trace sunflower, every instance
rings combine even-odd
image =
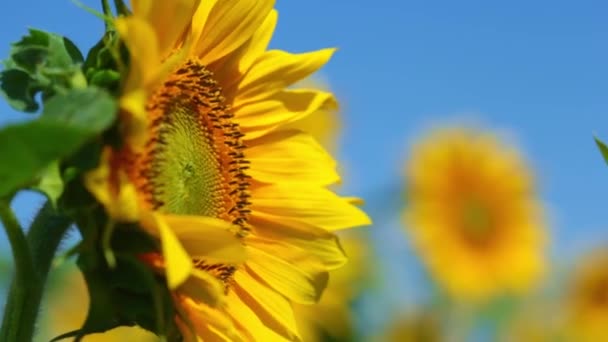
[[[568,331],[572,340],[581,341],[603,341],[608,339],[608,298],[608,249],[597,249],[585,258],[578,266],[571,282],[570,288],[565,301],[566,315]]]
[[[278,18],[273,0],[157,1],[132,0],[132,15],[118,18],[114,24],[129,51],[130,65],[122,90],[120,124],[124,145],[118,150],[107,148],[100,167],[86,177],[86,185],[115,220],[136,222],[161,242],[161,253],[141,257],[153,268],[166,275],[168,287],[174,291],[175,305],[181,314],[176,320],[186,338],[266,341],[299,338],[291,303],[311,304],[318,301],[327,283],[328,271],[344,265],[346,259],[333,231],[369,224],[370,219],[347,198],[343,198],[325,188],[340,180],[334,160],[309,133],[288,126],[314,112],[335,108],[338,104],[331,93],[312,89],[294,89],[290,86],[321,68],[330,59],[334,49],[295,54],[279,50],[266,51]]]
[[[327,287],[319,303],[312,305],[294,305],[295,315],[303,340],[311,342],[318,341],[324,341],[325,336],[330,336],[337,341],[348,341],[353,339],[354,325],[351,306],[361,293],[369,279],[371,267],[368,262],[369,258],[367,247],[364,236],[360,234],[340,234],[340,240],[345,251],[348,256],[348,262],[345,266],[330,273],[331,277]]]
[[[468,300],[481,300],[504,291],[521,292],[530,288],[538,279],[544,268],[544,242],[545,236],[540,204],[536,198],[531,175],[517,151],[501,144],[494,136],[469,129],[444,129],[435,132],[415,146],[406,171],[408,204],[404,217],[413,245],[434,278],[453,297]]]

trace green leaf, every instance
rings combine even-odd
[[[28,36],[23,37],[21,41],[13,44],[10,54],[12,60],[17,66],[33,73],[37,72],[40,67],[63,69],[64,68],[71,68],[84,62],[83,56],[73,42],[66,38],[58,35],[35,29],[30,29]]]
[[[116,101],[104,90],[98,88],[91,87],[84,89],[74,89],[64,95],[57,96],[47,102],[41,117],[42,121],[59,122],[66,125],[76,127],[89,133],[99,133],[108,128],[115,119],[117,106]]]
[[[40,106],[34,97],[41,91],[45,99],[56,93],[61,93],[71,88],[81,88],[86,85],[80,67],[84,61],[82,54],[75,45],[67,38],[40,30],[30,29],[28,35],[12,45],[9,58],[3,62],[5,69],[0,75],[0,91],[12,107],[20,111],[29,112],[36,112]]]
[[[32,185],[36,178],[41,176],[51,163],[69,156],[74,153],[89,140],[98,135],[109,127],[115,119],[117,105],[114,99],[105,91],[95,88],[88,88],[68,91],[65,95],[59,95],[48,101],[42,114],[38,119],[27,122],[6,127],[0,131],[0,192],[1,197],[23,186]]]
[[[608,147],[606,144],[596,137],[594,137],[595,142],[599,149],[603,157],[605,162],[608,164]]]

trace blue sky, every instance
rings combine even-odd
[[[396,186],[409,144],[433,124],[467,121],[496,130],[518,145],[536,170],[542,198],[546,201],[559,257],[573,253],[590,244],[597,235],[608,241],[605,207],[608,184],[608,171],[593,145],[592,134],[608,137],[608,23],[605,19],[608,3],[597,1],[512,1],[501,4],[478,1],[377,1],[374,6],[362,1],[319,1],[300,3],[279,2],[280,20],[274,45],[297,51],[326,46],[338,46],[340,50],[324,71],[344,104],[344,129],[342,157],[348,167],[347,187],[363,195]]]
[[[323,73],[342,102],[343,129],[340,156],[346,175],[343,191],[366,197],[371,214],[379,224],[372,229],[376,245],[382,247],[382,255],[397,260],[384,267],[398,267],[399,262],[409,263],[409,253],[394,218],[399,207],[400,175],[409,144],[434,124],[470,122],[495,130],[520,147],[536,171],[541,197],[546,202],[552,237],[552,255],[558,261],[568,260],[585,248],[608,241],[608,215],[606,211],[608,192],[608,171],[593,143],[593,133],[608,140],[608,3],[604,1],[524,1],[494,2],[465,0],[457,1],[368,1],[322,0],[296,1],[278,0],[279,23],[271,46],[297,52],[332,46],[340,48]],[[70,36],[84,52],[98,39],[103,28],[99,21],[66,0],[24,0],[7,2],[0,13],[0,56],[7,56],[9,42],[17,40],[30,26]],[[17,204],[18,214],[25,219],[39,204],[30,196],[21,196]],[[20,117],[3,103],[0,107],[0,124]],[[405,276],[395,286],[408,286]],[[97,1],[83,1],[97,9]]]

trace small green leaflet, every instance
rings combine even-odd
[[[81,66],[84,61],[82,54],[74,44],[67,38],[40,30],[30,29],[28,35],[12,45],[9,58],[3,62],[5,68],[0,74],[0,92],[7,100],[10,105],[17,110],[27,112],[36,112],[40,106],[34,97],[41,92],[44,100],[55,93],[64,93],[70,88],[81,88],[87,85],[81,70]]]

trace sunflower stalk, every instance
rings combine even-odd
[[[0,340],[5,341],[20,341],[20,327],[28,315],[27,306],[23,305],[27,300],[30,293],[35,292],[39,284],[35,270],[33,265],[32,258],[25,235],[10,206],[9,201],[2,201],[0,204],[0,217],[10,243],[15,265],[15,276],[10,289],[3,318],[2,327],[0,331]]]
[[[7,232],[12,249],[15,262],[16,273],[8,294],[0,336],[0,341],[28,341],[32,340],[36,320],[46,280],[56,251],[64,235],[70,224],[70,220],[56,212],[50,203],[45,204],[39,212],[33,222],[26,237],[8,203],[0,203],[0,216]]]
[[[101,0],[101,4],[103,11],[104,14],[106,18],[112,18],[113,16],[112,10],[110,5],[109,0]],[[105,31],[107,32],[111,30],[112,29],[112,25],[106,20],[104,21],[105,27]]]
[[[112,15],[112,12],[109,0],[101,0],[102,9],[104,14],[105,15],[109,17],[113,16]]]
[[[114,0],[114,3],[118,14],[120,15],[124,15],[126,16],[131,14],[131,12],[128,7],[124,2],[123,0]]]

